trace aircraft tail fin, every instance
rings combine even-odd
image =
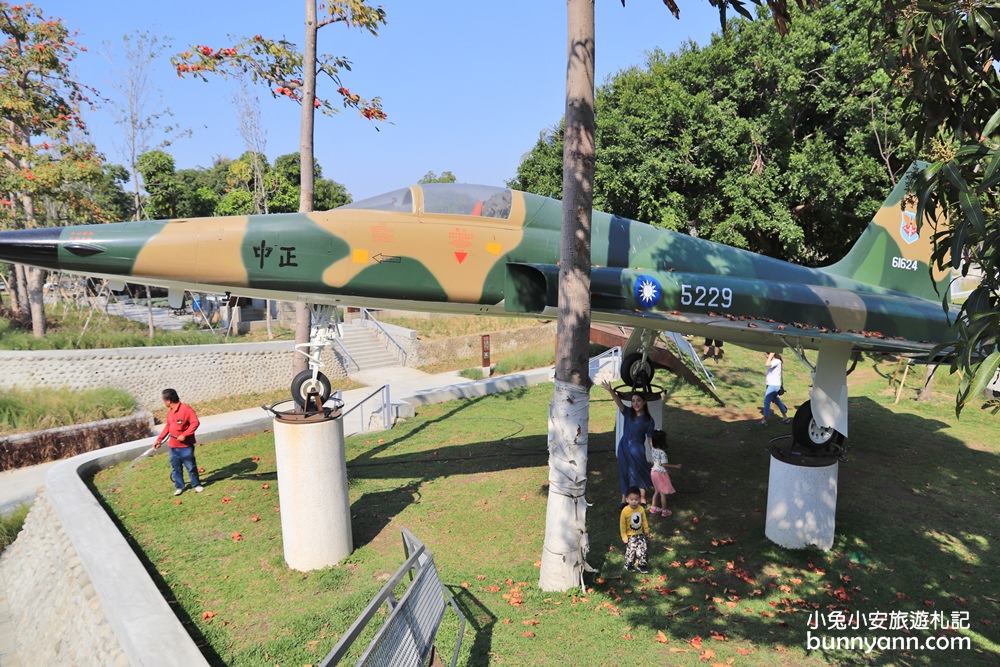
[[[935,270],[929,274],[933,247],[930,228],[916,219],[916,200],[909,190],[913,177],[927,166],[925,162],[914,162],[894,188],[859,239],[844,258],[822,270],[826,272],[922,298],[940,301],[949,288],[950,271]]]

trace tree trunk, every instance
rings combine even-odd
[[[24,275],[24,264],[11,264],[10,285],[10,311],[11,315],[22,327],[28,323],[27,313],[28,303],[28,282]]]
[[[936,364],[930,364],[928,368],[927,374],[924,385],[918,395],[917,401],[930,401],[933,397],[933,384],[936,372],[939,366]]]
[[[589,417],[589,363],[591,231],[595,154],[594,133],[594,47],[595,35],[594,0],[568,0],[568,56],[564,148],[563,212],[560,257],[556,368],[554,393],[549,412],[549,491],[539,585],[544,591],[565,591],[575,586],[584,587],[583,572],[590,569],[586,562],[589,543],[586,527],[586,487]]]
[[[154,337],[155,329],[154,331],[153,312],[150,289],[148,285],[145,285],[145,290],[147,302],[148,324],[148,334],[151,341]]]
[[[44,307],[44,286],[45,270],[28,267],[25,269],[26,289],[22,294],[26,294],[30,310],[30,314],[33,336],[37,339],[43,338],[46,331],[46,325]],[[33,197],[29,195],[22,195],[21,202],[25,216],[25,227],[30,229],[37,227]]]
[[[265,309],[266,327],[268,338],[269,340],[273,340],[272,323],[271,309],[272,301],[268,299],[265,302]]]
[[[44,305],[44,294],[45,270],[33,267],[26,267],[26,272],[28,291],[28,299],[30,307],[32,331],[34,338],[39,339],[43,338],[46,332],[46,323]]]
[[[314,183],[313,155],[314,127],[314,106],[316,82],[317,36],[317,0],[305,0],[305,41],[304,50],[300,137],[300,199],[299,212],[304,213],[313,211]],[[295,308],[296,319],[295,334],[296,345],[310,342],[311,314],[307,303],[297,302]],[[308,362],[302,354],[294,354],[293,373],[296,374],[308,368]]]

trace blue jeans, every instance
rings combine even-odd
[[[192,488],[200,486],[200,481],[198,476],[197,465],[195,458],[193,445],[188,447],[170,447],[171,478],[174,483],[176,489],[182,490],[184,487],[184,481],[182,467],[186,468],[190,480],[190,484]]]
[[[783,417],[787,417],[787,408],[781,400],[779,394],[781,386],[771,385],[767,385],[764,398],[763,413],[763,417],[765,420],[769,418],[771,413],[771,403],[775,402]]]

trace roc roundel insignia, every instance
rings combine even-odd
[[[919,239],[919,233],[915,221],[915,212],[903,211],[901,217],[900,233],[902,238],[907,244],[911,244],[915,242]]]
[[[649,309],[656,305],[660,299],[662,294],[662,290],[660,285],[655,278],[648,276],[639,276],[635,282],[634,291],[634,297],[639,307],[643,309]]]

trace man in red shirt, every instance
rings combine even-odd
[[[175,389],[163,389],[162,398],[167,409],[166,423],[153,448],[158,449],[163,443],[165,438],[169,438],[168,442],[172,472],[171,477],[175,486],[174,496],[181,495],[184,489],[184,482],[182,466],[187,469],[191,487],[198,493],[204,490],[200,483],[194,449],[196,442],[194,434],[200,423],[194,411],[189,405],[181,403]]]

